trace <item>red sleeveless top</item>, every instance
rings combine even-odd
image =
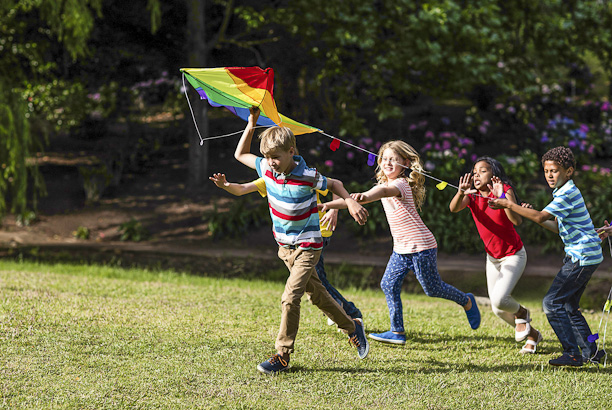
[[[523,243],[514,226],[505,213],[504,209],[493,209],[488,206],[488,199],[469,194],[469,202],[468,206],[471,212],[480,236],[483,241],[486,252],[493,257],[498,259],[507,256],[513,255],[523,248]],[[504,193],[510,189],[510,186],[504,184]],[[489,198],[496,198],[491,193]]]

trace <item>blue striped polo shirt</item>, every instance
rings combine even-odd
[[[583,198],[580,191],[575,185],[573,180],[569,180],[561,188],[556,188],[553,192],[553,201],[546,206],[543,210],[557,218],[559,234],[565,246],[565,252],[570,257],[573,262],[579,261],[581,266],[600,264],[603,260],[603,256],[601,248],[601,241],[596,232]]]
[[[318,250],[322,249],[323,241],[320,229],[317,201],[316,190],[327,190],[327,179],[312,168],[308,168],[302,156],[293,156],[296,166],[289,174],[281,174],[274,171],[262,157],[258,157],[256,161],[256,169],[260,177],[264,177],[273,227],[273,232],[275,239],[280,246],[292,246],[297,245],[301,248]]]

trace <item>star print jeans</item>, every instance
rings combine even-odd
[[[562,345],[564,352],[574,356],[582,354],[583,358],[590,358],[596,351],[596,344],[588,342],[587,337],[592,334],[589,325],[579,309],[579,302],[589,280],[600,264],[582,266],[577,262],[573,262],[567,255],[564,259],[564,265],[558,273],[543,300],[543,309],[550,324]]]
[[[409,254],[399,254],[393,251],[380,284],[385,295],[390,314],[391,332],[404,332],[402,304],[400,293],[404,279],[409,271],[413,271],[427,296],[443,298],[453,301],[462,306],[468,303],[469,298],[465,293],[442,281],[437,268],[437,248]]]

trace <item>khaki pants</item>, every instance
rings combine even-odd
[[[330,295],[320,281],[316,272],[315,267],[320,257],[321,251],[294,249],[279,247],[278,256],[286,265],[290,272],[281,301],[282,306],[281,323],[275,346],[278,352],[289,354],[293,353],[295,340],[299,326],[301,297],[306,293],[310,296],[312,303],[320,309],[323,313],[337,324],[345,333],[349,334],[355,332],[355,325],[353,321]]]

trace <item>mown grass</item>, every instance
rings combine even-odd
[[[163,409],[232,408],[324,409],[365,408],[413,409],[605,408],[612,394],[611,369],[586,366],[578,369],[552,368],[546,362],[560,353],[560,346],[539,307],[540,301],[536,296],[521,300],[533,310],[534,326],[542,329],[545,339],[535,356],[519,356],[520,345],[514,342],[512,329],[500,321],[485,306],[482,327],[476,331],[469,329],[463,311],[451,302],[428,298],[423,295],[404,295],[404,314],[409,331],[407,345],[398,348],[372,343],[369,357],[360,361],[344,336],[327,325],[323,315],[304,298],[301,325],[291,371],[272,378],[258,373],[255,366],[273,352],[280,314],[279,301],[283,286],[281,282],[196,277],[167,271],[154,272],[143,270],[61,264],[53,265],[0,261],[0,408],[54,409],[59,408],[102,409],[128,408]],[[381,292],[346,289],[345,293],[363,310],[368,331],[388,330],[388,312]],[[587,314],[593,327],[599,324],[599,314]]]

